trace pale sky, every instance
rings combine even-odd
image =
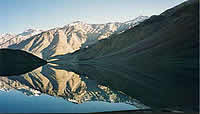
[[[15,33],[19,33],[23,31],[28,28],[47,29],[57,27],[61,27],[74,21],[83,21],[89,23],[104,23],[117,21],[120,22],[131,20],[141,15],[146,16],[157,15],[168,9],[177,5],[181,3],[186,0],[0,0],[0,34],[8,32]]]

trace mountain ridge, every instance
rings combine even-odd
[[[141,16],[128,23],[116,23],[96,24],[89,24],[82,22],[78,21],[71,24],[65,25],[64,27],[56,28],[41,32],[41,33],[31,37],[17,44],[10,45],[8,48],[24,50],[43,58],[48,61],[49,57],[61,54],[71,53],[82,48],[89,48],[87,47],[96,43],[100,40],[107,38],[111,35],[114,34],[118,34],[137,25],[148,18],[147,16]]]

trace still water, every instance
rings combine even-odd
[[[13,90],[8,92],[0,91],[0,101],[1,112],[5,113],[12,112],[19,112],[17,113],[24,112],[67,112],[71,113],[90,112],[98,112],[107,111],[126,110],[133,110],[137,108],[133,106],[134,105],[131,105],[123,103],[111,103],[100,101],[93,101],[87,102],[80,104],[75,104],[69,101],[65,100],[61,98],[49,96],[50,95],[43,94],[39,96],[27,96],[20,92],[15,90]]]
[[[131,110],[144,109],[149,107],[144,105],[137,100],[127,95],[120,91],[110,89],[109,87],[104,86],[100,84],[95,80],[91,80],[86,76],[82,76],[72,72],[61,69],[56,69],[47,65],[39,68],[28,73],[18,76],[0,77],[0,113],[6,113],[13,112],[17,113],[24,112],[64,112],[69,113],[92,112],[116,111],[127,110]]]

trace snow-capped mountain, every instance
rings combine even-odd
[[[0,44],[7,41],[16,36],[16,34],[8,33],[4,33],[6,34],[0,34]]]
[[[42,30],[36,29],[32,29],[30,28],[21,33],[16,36],[29,36],[27,35],[32,36],[38,34],[42,32]]]
[[[26,39],[31,37],[32,36],[33,36],[42,32],[42,30],[32,29],[28,29],[23,32],[19,34],[6,33],[1,35],[0,36],[0,48],[6,48],[11,45],[13,44],[17,44],[24,40],[26,40]]]
[[[107,38],[111,35],[114,34],[118,34],[135,26],[141,22],[148,18],[149,17],[143,16],[141,16],[137,18],[128,22],[123,22],[125,23],[119,22],[114,22],[103,24],[89,24],[84,22],[78,21],[72,23],[60,28],[56,28],[43,32],[42,33],[29,38],[28,39],[16,44],[9,46],[9,48],[15,48],[20,49],[31,52],[32,53],[47,60],[48,58],[52,56],[65,54],[67,53],[71,53],[81,48],[90,47],[90,45],[94,44],[100,40]],[[24,32],[26,33],[24,34],[28,33],[30,32]]]
[[[122,28],[121,28],[123,32],[123,28],[128,28],[129,29],[137,25],[150,17],[146,16],[140,16],[132,20],[124,22]]]

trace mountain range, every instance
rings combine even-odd
[[[11,39],[0,44],[0,47],[9,48],[19,49],[27,51],[33,54],[43,58],[47,60],[48,58],[49,57],[62,54],[71,53],[81,48],[89,48],[87,47],[96,43],[100,40],[107,38],[111,35],[116,34],[118,34],[132,28],[148,18],[147,16],[140,16],[136,18],[136,19],[122,23],[119,22],[115,22],[103,24],[89,24],[79,21],[77,21],[60,28],[56,28],[45,31],[40,31],[31,29],[20,34],[13,38],[9,38]],[[36,33],[40,33],[38,34],[36,36]]]

